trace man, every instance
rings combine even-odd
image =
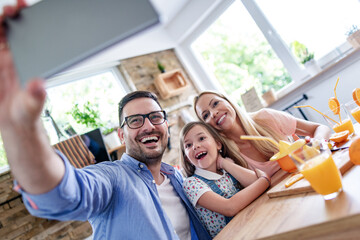
[[[40,115],[45,99],[45,91],[43,81],[39,79],[32,80],[25,90],[21,89],[14,68],[9,49],[7,48],[3,30],[0,25],[0,129],[11,170],[17,182],[15,189],[22,193],[24,202],[30,213],[42,217],[61,220],[89,220],[93,227],[95,239],[179,239],[210,239],[209,235],[201,224],[193,208],[182,191],[182,179],[180,173],[170,166],[161,162],[168,138],[168,126],[165,113],[161,108],[155,96],[148,92],[134,92],[125,96],[119,105],[119,115],[121,126],[119,130],[119,136],[126,145],[126,152],[120,161],[102,163],[81,169],[74,169],[62,154],[54,151],[49,144],[47,136],[42,126]]]

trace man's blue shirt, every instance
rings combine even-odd
[[[89,220],[93,228],[95,239],[178,239],[174,229],[171,223],[162,207],[155,182],[150,171],[144,163],[138,161],[126,154],[122,154],[122,159],[114,162],[104,162],[81,169],[76,169],[72,167],[63,155],[59,154],[64,160],[66,171],[61,183],[47,194],[33,195],[22,192],[25,205],[32,215],[50,219],[65,220]],[[195,211],[182,190],[182,184],[183,180],[181,174],[170,165],[161,163],[161,172],[167,175],[187,210],[190,218],[192,239],[211,239],[209,235],[199,220]]]

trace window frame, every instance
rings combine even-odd
[[[219,2],[215,9],[208,15],[202,21],[183,41],[178,44],[178,55],[184,59],[184,64],[191,74],[194,79],[201,79],[201,81],[196,81],[195,85],[200,91],[207,90],[217,90],[224,91],[215,76],[213,72],[208,70],[204,61],[200,55],[192,49],[193,42],[211,26],[236,0],[224,0]],[[261,31],[273,50],[277,55],[290,75],[293,81],[289,84],[277,92],[279,98],[292,91],[299,86],[314,78],[306,70],[297,60],[293,55],[290,50],[276,30],[268,20],[255,1],[256,0],[240,0]],[[345,39],[344,43],[334,49],[323,57],[317,60],[323,72],[335,64],[341,59],[355,51]]]

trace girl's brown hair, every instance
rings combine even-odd
[[[186,156],[185,154],[184,143],[184,139],[188,132],[194,127],[198,125],[202,127],[213,137],[215,141],[221,143],[221,149],[220,153],[222,157],[228,157],[235,161],[238,165],[245,167],[247,167],[247,165],[245,161],[241,159],[239,159],[232,149],[228,148],[226,143],[223,137],[213,128],[209,125],[199,121],[197,122],[191,122],[185,125],[182,129],[180,133],[180,135],[181,163],[187,177],[189,177],[193,175],[195,171],[195,167]]]

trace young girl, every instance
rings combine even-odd
[[[241,166],[245,164],[238,159],[237,160],[241,165],[235,164],[231,158],[235,158],[236,155],[225,145],[222,137],[213,129],[208,125],[202,122],[191,122],[184,126],[181,132],[180,146],[182,162],[185,172],[188,177],[184,182],[183,187],[187,196],[195,208],[202,222],[206,227],[211,236],[214,237],[220,232],[231,219],[235,215],[265,191],[270,186],[270,179],[266,174],[259,170],[252,171]]]

